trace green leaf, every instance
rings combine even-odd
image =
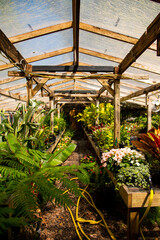
[[[9,133],[7,136],[7,140],[10,150],[14,153],[21,148],[21,146],[19,142],[15,136],[13,135],[15,134]]]
[[[71,144],[69,145],[63,150],[59,152],[58,153],[56,156],[54,154],[53,157],[51,157],[46,165],[47,167],[50,166],[56,166],[56,165],[61,163],[65,161],[72,153],[75,149],[76,147],[76,145],[75,144]]]

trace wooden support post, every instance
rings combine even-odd
[[[119,81],[118,79],[114,81],[114,144],[117,149],[119,147],[120,133],[120,79]]]
[[[58,120],[60,117],[60,104],[57,104],[57,108]]]
[[[32,97],[32,79],[27,79],[26,77],[27,81],[27,105],[29,105],[29,102]]]
[[[157,56],[160,56],[160,33],[157,38]]]
[[[50,123],[51,127],[51,131],[54,132],[54,112],[51,113]],[[54,109],[54,98],[53,97],[49,97],[50,104],[50,108],[51,110]]]
[[[128,225],[127,236],[127,240],[138,240],[139,230],[139,208],[128,208],[127,224]]]
[[[96,99],[96,106],[98,109],[97,108],[98,112],[95,123],[97,126],[99,123],[99,99]]]
[[[149,131],[151,129],[152,125],[151,123],[152,115],[151,100],[149,96],[147,95],[149,94],[146,94],[146,98],[147,112],[147,131]]]

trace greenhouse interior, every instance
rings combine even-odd
[[[160,0],[98,0],[0,0],[0,162],[0,239],[17,240],[104,240],[109,239],[116,240],[160,239],[160,78]]]

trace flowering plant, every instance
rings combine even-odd
[[[145,158],[143,154],[135,150],[131,150],[130,148],[122,148],[118,149],[112,149],[108,152],[104,152],[102,155],[102,159],[101,161],[102,167],[106,168],[114,173],[117,183],[117,187],[119,188],[120,187],[122,183],[124,183],[129,186],[133,186],[147,188],[149,185],[149,178],[150,174],[149,171],[149,167],[145,160]]]
[[[108,152],[106,152],[102,153],[102,158],[101,162],[103,167],[107,167],[108,170],[116,171],[120,168],[126,166],[140,166],[140,164],[145,162],[145,158],[143,154],[135,150],[130,150],[132,149],[125,147],[127,148],[113,149],[112,149]]]

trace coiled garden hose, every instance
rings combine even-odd
[[[99,224],[107,229],[109,235],[112,240],[116,240],[116,239],[111,231],[108,226],[101,211],[98,209],[97,209],[91,196],[86,190],[88,186],[84,189],[82,189],[80,188],[82,195],[86,200],[97,212],[101,218],[101,220],[97,221],[92,220],[88,220],[81,218],[79,218],[78,213],[79,209],[79,205],[81,197],[80,195],[77,201],[76,210],[76,220],[75,220],[72,212],[70,208],[67,205],[67,208],[70,214],[74,225],[76,230],[76,232],[80,240],[82,240],[82,238],[79,231],[80,229],[81,233],[85,236],[86,239],[91,240],[85,233],[82,228],[81,225],[81,223],[87,223],[85,222],[92,224]],[[87,194],[90,199],[90,200],[84,195]],[[79,178],[73,178],[69,180],[74,180]],[[64,194],[70,190],[66,190],[63,194]],[[101,223],[103,220],[103,224]],[[78,229],[79,228],[79,230]]]
[[[96,207],[92,198],[88,191],[86,191],[86,190],[88,186],[84,189],[83,189],[80,188],[82,195],[85,199],[97,212],[101,218],[101,220],[97,221],[92,220],[88,220],[81,218],[79,218],[78,213],[79,209],[79,205],[81,197],[80,195],[79,198],[78,197],[76,208],[76,221],[70,208],[67,205],[67,208],[70,214],[78,236],[80,240],[82,240],[82,238],[79,231],[80,230],[87,240],[91,240],[85,233],[82,228],[81,226],[81,222],[82,223],[99,224],[104,227],[105,227],[109,235],[112,240],[116,240],[115,236],[113,234],[109,228],[107,224],[101,211]],[[153,197],[154,193],[152,183],[150,177],[150,196],[148,205],[142,217],[139,222],[139,227],[141,235],[143,240],[145,240],[142,230],[140,226],[142,222],[146,217],[147,216],[152,204]],[[79,178],[73,178],[69,180],[74,180]],[[66,190],[63,194],[64,194],[70,190]],[[85,194],[88,195],[89,199],[85,196]]]

